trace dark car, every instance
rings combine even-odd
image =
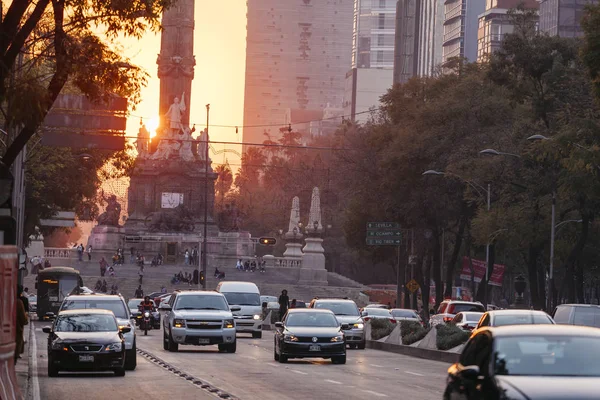
[[[139,298],[135,299],[129,299],[128,303],[128,307],[130,311],[131,317],[135,319],[137,326],[139,326],[142,315],[138,307],[144,299]],[[154,311],[152,312],[153,324],[153,329],[160,329],[161,325],[161,318],[156,306],[153,300],[151,300],[154,306]]]
[[[545,324],[532,324],[530,325],[516,325],[493,328],[485,327],[476,331],[464,347],[458,363],[451,366],[448,371],[447,387],[444,393],[444,399],[486,400],[526,400],[549,399],[590,400],[599,398],[600,374],[600,330],[594,328]]]
[[[333,312],[327,309],[307,309],[290,309],[283,321],[276,323],[274,350],[274,359],[282,363],[286,362],[291,358],[318,358],[331,359],[334,364],[346,364],[346,343],[343,328],[348,329],[348,324],[340,325]]]
[[[107,370],[114,371],[116,376],[125,376],[125,342],[123,334],[130,331],[130,327],[120,327],[112,311],[96,309],[94,310],[73,310],[61,311],[51,327],[44,327],[43,332],[48,333],[48,377],[54,377],[58,376],[59,371],[94,371]]]
[[[543,311],[533,310],[495,310],[486,312],[479,320],[476,329],[487,326],[496,327],[510,325],[543,324],[553,324],[555,323],[551,317]]]
[[[557,324],[579,325],[600,328],[600,305],[578,304],[563,304],[556,307],[553,314],[554,320]]]

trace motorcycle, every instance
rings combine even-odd
[[[141,327],[144,331],[144,335],[148,335],[148,330],[152,330],[151,316],[150,311],[146,310],[144,312],[143,310],[142,322],[141,320],[142,325]]]

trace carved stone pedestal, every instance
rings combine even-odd
[[[285,252],[283,253],[283,257],[288,258],[297,258],[299,259],[303,257],[302,249],[302,245],[300,243],[294,242],[288,242],[285,244],[286,248]]]
[[[119,248],[123,248],[123,235],[124,233],[123,228],[112,226],[102,225],[98,225],[93,228],[88,241],[88,245],[92,245],[93,251],[107,251],[114,252]]]
[[[315,237],[309,237],[305,239],[306,244],[302,251],[303,251],[302,262],[302,267],[299,272],[299,284],[316,285],[328,285],[327,272],[325,268],[325,262],[324,249],[322,245],[323,239]]]

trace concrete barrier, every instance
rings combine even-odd
[[[452,352],[443,351],[409,346],[368,340],[367,343],[367,348],[395,353],[409,356],[417,358],[428,359],[430,360],[444,362],[452,364],[458,362],[460,354]]]

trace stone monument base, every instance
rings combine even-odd
[[[93,251],[105,251],[114,252],[119,248],[123,248],[123,236],[124,232],[122,228],[114,226],[98,225],[93,228],[88,241],[88,245],[92,245]]]
[[[220,255],[224,257],[231,257],[235,259],[248,256],[254,255],[254,245],[251,239],[251,234],[248,232],[219,232],[218,237],[221,244]]]
[[[325,268],[325,261],[324,250],[322,246],[323,239],[314,237],[309,237],[305,239],[306,246],[301,250],[303,251],[302,262],[302,267],[299,271],[298,282],[300,284],[313,285],[327,285],[327,271]]]
[[[283,253],[283,257],[290,258],[302,258],[303,256],[301,243],[293,242],[288,242],[285,244],[286,248],[285,252]]]
[[[300,268],[298,271],[298,285],[313,285],[328,286],[328,272],[324,269],[320,270],[307,268]]]

